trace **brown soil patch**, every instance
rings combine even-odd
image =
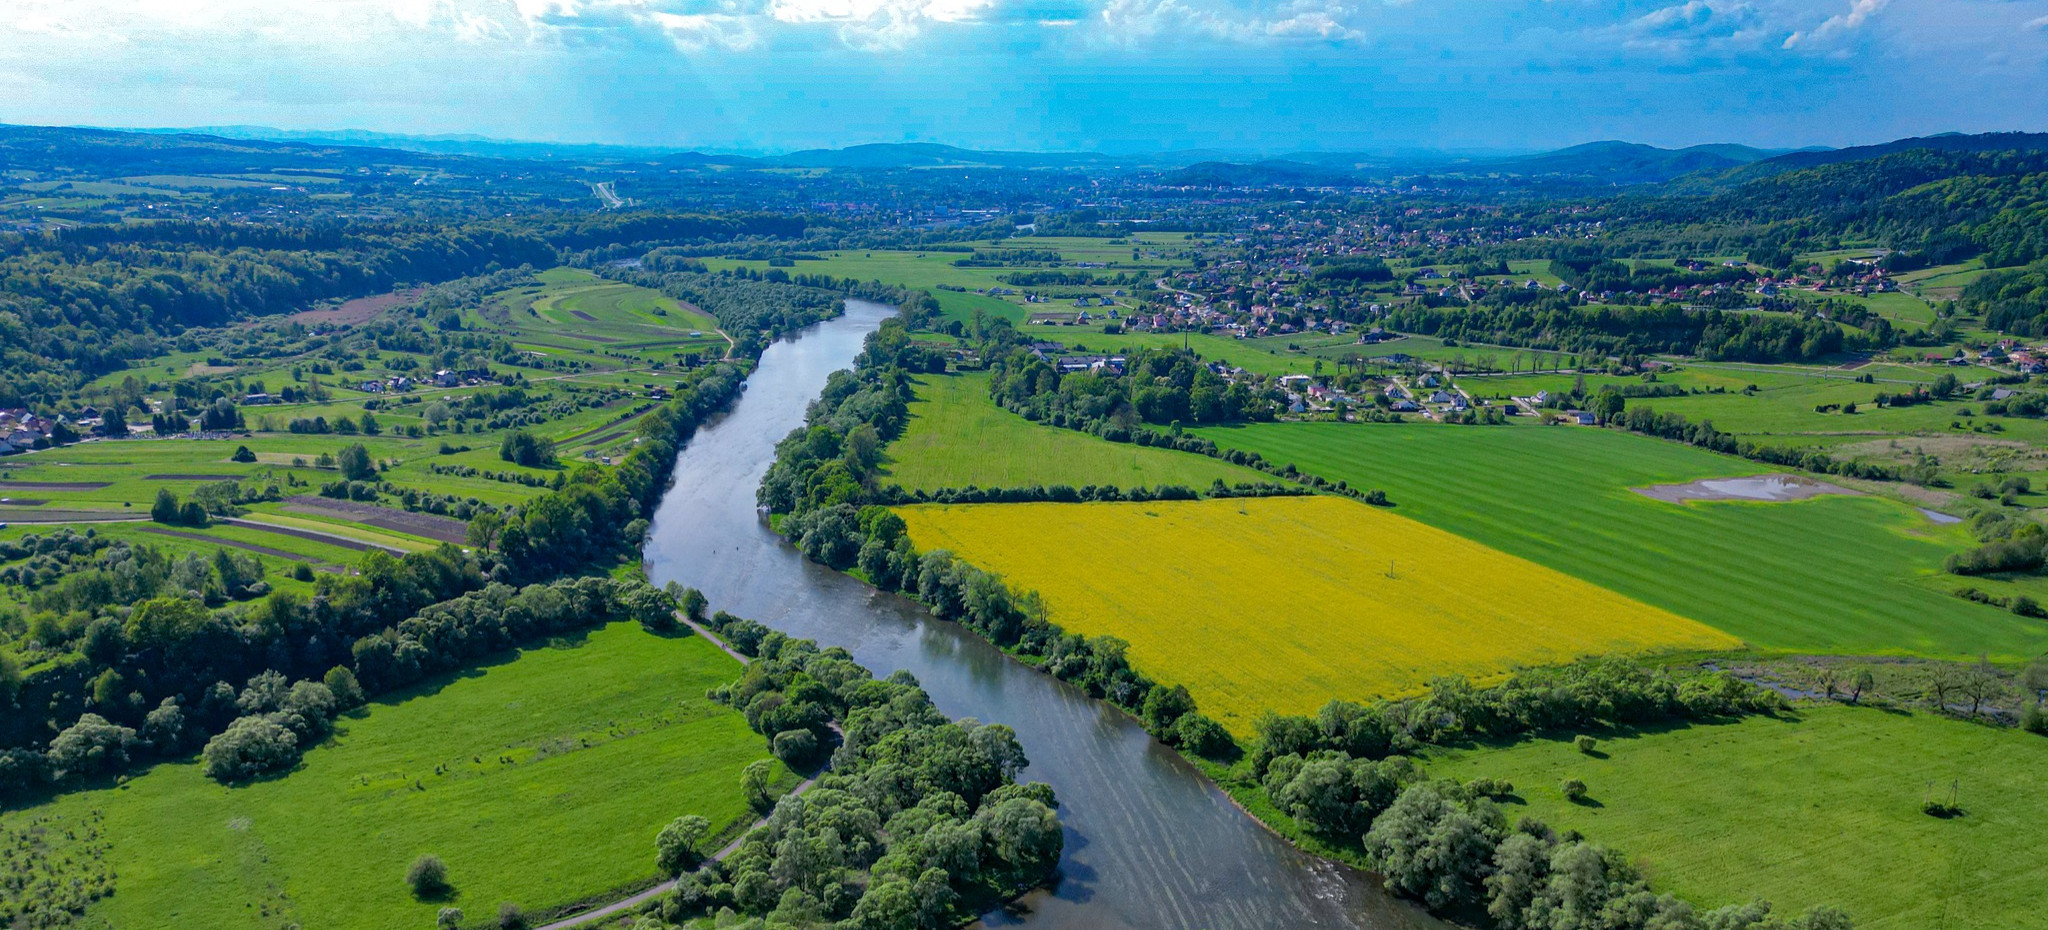
[[[109,486],[111,482],[48,482],[0,480],[0,490],[57,491],[85,491],[101,489]]]
[[[0,523],[14,522],[19,523],[75,523],[140,521],[147,519],[147,514],[118,511],[89,511],[26,509],[14,510],[0,507]]]
[[[596,318],[587,312],[579,310],[571,310],[570,313],[580,319],[591,322],[597,322]]]
[[[208,481],[231,480],[237,480],[246,476],[233,474],[179,473],[162,473],[143,476],[145,480]]]
[[[353,325],[366,322],[386,310],[413,300],[422,292],[416,288],[400,291],[352,299],[332,308],[302,311],[291,315],[290,320],[307,324],[326,323],[344,325]]]
[[[287,511],[335,517],[364,525],[457,544],[465,542],[468,525],[465,521],[435,515],[389,509],[361,502],[336,500],[300,494],[288,499],[285,507]]]

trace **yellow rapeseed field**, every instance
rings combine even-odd
[[[899,509],[919,550],[945,549],[1044,597],[1054,621],[1072,633],[1113,635],[1129,641],[1131,662],[1149,678],[1187,686],[1203,711],[1242,736],[1261,712],[1310,713],[1334,697],[1358,700],[1412,693],[1438,675],[1461,674],[1483,682],[1517,667],[1558,663],[1591,654],[1738,648],[1740,641],[1712,628],[1388,511],[1334,496],[1286,498],[1104,504],[925,505]]]

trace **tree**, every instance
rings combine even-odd
[[[364,435],[373,436],[380,435],[382,431],[381,426],[372,413],[365,411],[360,418],[359,423],[360,430]]]
[[[1874,673],[1868,666],[1860,666],[1852,671],[1848,684],[1850,695],[1850,703],[1859,705],[1861,697],[1867,692],[1873,691],[1876,685]]]
[[[514,902],[504,902],[499,905],[496,921],[496,926],[501,930],[523,930],[528,926],[523,910]]]
[[[1994,702],[2006,695],[2007,689],[2004,679],[1987,660],[1966,668],[1961,681],[1961,692],[1970,702],[1970,716],[1976,717],[1984,704]]]
[[[710,833],[710,824],[706,818],[695,815],[685,815],[676,819],[662,829],[656,838],[657,866],[665,875],[674,876],[696,869],[702,858],[696,847]]]
[[[405,878],[407,886],[416,898],[429,899],[443,896],[452,890],[446,866],[441,858],[432,854],[422,854],[409,866]]]
[[[557,467],[558,463],[553,442],[524,430],[518,430],[504,436],[498,453],[501,459],[526,467],[545,468]]]
[[[1579,803],[1587,797],[1588,789],[1584,781],[1577,778],[1568,778],[1561,783],[1560,788],[1561,794],[1569,801],[1573,803]]]
[[[816,736],[809,729],[793,729],[776,733],[772,741],[772,750],[776,756],[793,769],[806,769],[816,757],[819,747]]]
[[[682,589],[681,595],[677,599],[685,614],[693,621],[701,623],[706,619],[706,612],[708,608],[708,600],[701,590],[692,587]]]
[[[741,782],[743,793],[749,804],[758,810],[766,810],[773,805],[772,781],[774,770],[773,764],[764,759],[749,764],[742,772]]]
[[[231,461],[238,463],[253,463],[257,461],[256,455],[246,445],[238,447],[231,457]]]
[[[1833,700],[1838,694],[1840,683],[1840,677],[1838,671],[1830,665],[1821,665],[1814,669],[1813,676],[1816,685],[1828,700]]]
[[[330,669],[323,677],[323,682],[333,696],[337,709],[346,710],[361,706],[366,702],[367,697],[354,672],[346,666],[339,665]]]
[[[1364,847],[1390,888],[1423,900],[1430,908],[1439,910],[1479,898],[1481,877],[1485,874],[1505,825],[1501,814],[1487,801],[1478,801],[1469,806],[1452,801],[1433,785],[1423,784],[1408,787],[1374,823],[1364,838]]]
[[[98,431],[103,437],[121,439],[130,436],[125,414],[118,405],[111,405],[102,413],[102,421]]]
[[[178,496],[167,489],[159,489],[154,498],[150,512],[152,521],[173,526],[180,522],[180,510]]]
[[[490,551],[498,538],[504,524],[503,518],[495,511],[485,510],[472,515],[465,536],[466,543],[481,550]]]
[[[2027,691],[2033,693],[2036,699],[2036,706],[2041,705],[2048,696],[2048,660],[2036,660],[2025,667],[2020,676],[2020,684]]]
[[[1184,686],[1176,685],[1171,688],[1155,684],[1146,697],[1142,710],[1142,717],[1147,731],[1173,742],[1168,737],[1175,735],[1174,726],[1185,715],[1195,711],[1196,706],[1193,698]]]
[[[365,447],[358,442],[343,448],[337,456],[336,462],[344,478],[351,481],[369,481],[374,479],[377,474],[377,467]]]

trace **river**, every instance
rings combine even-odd
[[[843,647],[873,673],[910,670],[947,715],[1003,723],[1015,729],[1032,763],[1022,777],[1052,784],[1060,800],[1067,844],[1057,884],[983,920],[989,926],[1025,925],[1040,930],[1329,927],[1392,930],[1441,926],[1412,906],[1389,897],[1370,876],[1305,855],[1268,832],[1176,753],[1157,743],[1132,719],[1057,680],[1021,665],[959,625],[937,621],[920,605],[809,562],[770,531],[755,506],[755,488],[772,460],[774,443],[803,422],[804,410],[834,370],[849,367],[867,335],[894,311],[891,307],[851,300],[846,314],[770,346],[735,408],[697,434],[677,460],[674,485],[660,504],[644,559],[657,586],[673,580],[703,590],[712,606],[824,645]]]

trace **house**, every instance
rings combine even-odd
[[[1436,388],[1443,382],[1432,374],[1425,374],[1418,382],[1419,386],[1426,388]]]
[[[460,376],[452,370],[442,369],[435,372],[433,376],[434,384],[438,387],[453,387],[460,386],[461,382]]]
[[[273,404],[278,402],[276,396],[268,393],[251,393],[246,395],[243,401],[243,405],[266,405]]]
[[[1439,390],[1430,395],[1429,402],[1433,404],[1452,404],[1460,399],[1455,396],[1443,390]]]
[[[1596,420],[1595,415],[1590,412],[1584,411],[1567,411],[1565,415],[1569,420],[1583,426],[1591,426],[1596,425]]]
[[[1531,399],[1533,403],[1539,406],[1549,401],[1550,396],[1547,390],[1539,390]]]
[[[1418,412],[1421,408],[1411,400],[1395,400],[1390,406],[1390,409],[1396,412]]]

